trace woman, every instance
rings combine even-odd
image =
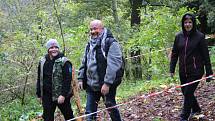
[[[204,73],[204,66],[206,70],[206,76],[212,75],[213,74],[211,66],[209,54],[207,45],[204,34],[203,34],[196,29],[196,21],[194,15],[192,14],[186,13],[182,18],[182,31],[180,32],[176,35],[172,51],[172,53],[170,65],[170,72],[171,76],[173,76],[175,71],[176,64],[179,57],[179,75],[181,83],[182,84],[183,84],[194,81],[195,80],[201,79]],[[198,83],[194,83],[194,84],[188,86],[182,87],[182,92],[184,96],[184,102],[182,112],[180,116],[180,121],[187,121],[191,112],[191,115],[193,115],[201,112],[201,109],[194,94],[195,91],[198,85]]]

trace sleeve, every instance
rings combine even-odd
[[[172,50],[171,54],[170,67],[170,73],[174,73],[175,72],[175,68],[178,60],[178,51],[179,53],[177,46],[177,37],[176,35],[175,39]]]
[[[88,43],[85,48],[85,52],[82,59],[81,65],[79,69],[78,76],[78,81],[84,81],[85,77],[85,75],[86,71],[85,73],[87,66],[86,68],[87,64],[86,66],[87,60],[87,53],[88,49],[87,51],[88,45]]]
[[[67,63],[66,61],[63,67],[63,79],[62,90],[61,95],[65,97],[67,96],[71,89],[72,74],[72,66],[71,62],[67,61]]]
[[[208,45],[205,39],[205,36],[203,36],[201,40],[201,41],[200,45],[202,54],[204,61],[204,63],[206,71],[206,76],[212,75],[213,73],[211,65],[210,56],[209,57]]]
[[[41,97],[41,93],[40,82],[40,65],[41,67],[40,62],[38,66],[37,77],[36,90],[36,94],[39,99]]]
[[[113,42],[110,46],[107,57],[107,63],[106,74],[104,79],[104,83],[109,84],[107,85],[112,85],[115,80],[117,71],[121,68],[122,64],[122,52],[120,46],[118,42]]]

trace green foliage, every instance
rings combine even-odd
[[[143,68],[145,68],[145,70],[143,73],[147,75],[150,71],[154,78],[160,77],[161,74],[168,74],[168,64],[169,62],[168,57],[169,53],[168,48],[172,46],[174,39],[176,33],[181,30],[181,18],[184,13],[187,12],[186,8],[182,8],[176,13],[173,12],[170,8],[164,7],[157,9],[155,9],[151,10],[151,6],[147,8],[147,14],[142,15],[142,22],[138,30],[139,31],[133,31],[132,33],[133,35],[126,44],[126,49],[130,51],[137,51],[133,48],[131,47],[135,46],[140,49],[141,49],[141,53],[146,53],[142,56],[143,64]],[[152,60],[150,64],[149,60]]]
[[[21,32],[17,32],[10,35],[14,38],[9,38],[2,43],[1,46],[1,54],[4,55],[4,62],[2,63],[3,67],[5,67],[4,77],[1,81],[9,83],[10,82],[14,82],[15,79],[17,83],[23,84],[23,81],[26,76],[27,75],[33,77],[34,70],[33,72],[32,70],[33,68],[36,63],[35,64],[35,60],[38,56],[36,55],[38,54],[40,50],[39,49],[36,45],[37,42],[35,40],[31,40],[31,38]]]
[[[212,65],[213,68],[215,65],[215,46],[213,46],[209,48],[210,50],[210,57]]]
[[[33,97],[28,97],[28,99],[26,99],[26,105],[22,106],[19,100],[15,100],[12,102],[6,105],[0,107],[3,107],[0,110],[0,120],[3,121],[29,121],[27,120],[31,119],[39,114],[39,112],[42,112],[41,108],[37,101],[34,97],[32,98]]]
[[[156,118],[152,120],[154,121],[162,121],[161,118],[162,117],[156,117]]]
[[[87,25],[81,25],[81,26],[73,28],[74,29],[68,29],[64,31],[68,33],[65,37],[66,43],[65,41],[66,47],[66,56],[68,56],[71,60],[72,62],[75,66],[80,65],[80,64],[84,50],[88,40],[88,32],[85,31],[88,30]]]
[[[211,32],[215,32],[215,19],[214,21],[215,13],[215,7],[213,7],[213,11],[212,9],[208,14],[208,26],[212,27],[211,28]]]
[[[161,87],[159,86],[164,85],[166,86],[172,83],[170,82],[166,79],[158,79],[156,80],[147,81],[145,80],[137,80],[134,82],[128,80],[124,80],[122,84],[118,87],[117,97],[119,101],[123,99],[125,99],[132,96],[136,95],[140,93],[145,93],[150,91],[151,90],[157,89],[158,91]]]
[[[163,8],[152,11],[147,11],[149,12],[145,15],[143,15],[142,22],[138,32],[134,32],[133,34],[133,38],[129,40],[127,47],[127,48],[131,48],[133,45],[137,45],[143,47],[143,49],[146,49],[151,48],[156,49],[163,48],[169,46],[170,42],[173,42],[175,33],[179,31],[180,29],[181,21],[181,17],[186,11],[184,8],[182,9],[175,15],[171,11],[171,9],[165,7],[161,7]]]
[[[149,82],[141,81],[135,81],[126,80],[124,84],[120,86],[117,97],[121,99],[126,98],[139,92],[147,91],[156,87],[159,85],[174,82],[168,78],[166,81],[161,80],[161,77],[165,79],[168,72],[168,66],[169,62],[168,57],[168,51],[163,51],[159,52],[156,50],[162,50],[171,47],[174,40],[175,33],[180,30],[181,18],[184,13],[187,12],[187,9],[178,7],[185,2],[177,0],[171,1],[167,0],[158,2],[159,4],[163,4],[170,7],[156,7],[148,5],[146,11],[142,10],[141,17],[141,26],[135,31],[130,26],[130,5],[129,1],[122,0],[118,0],[117,9],[119,21],[117,25],[114,20],[112,6],[112,1],[102,0],[58,0],[60,1],[55,0],[59,17],[62,24],[62,30],[65,41],[66,55],[72,62],[74,66],[77,70],[80,65],[85,46],[88,40],[88,27],[91,20],[96,18],[104,20],[104,25],[112,31],[114,35],[120,42],[125,52],[125,57],[130,56],[130,52],[136,49],[130,49],[134,46],[141,48],[142,60],[142,65],[137,65],[143,67],[143,76],[150,72],[153,76],[153,80]],[[0,82],[0,89],[4,89],[8,87],[15,86],[29,82],[34,82],[36,79],[37,66],[39,59],[47,53],[45,46],[46,41],[51,38],[56,38],[59,42],[61,46],[60,49],[63,50],[63,45],[60,28],[54,8],[52,0],[44,0],[40,1],[28,0],[19,1],[15,0],[2,0],[0,3]],[[27,120],[37,115],[37,112],[41,112],[41,107],[36,100],[34,96],[34,88],[30,89],[28,96],[32,97],[25,100],[26,104],[21,106],[20,99],[20,94],[22,94],[23,88],[15,90],[11,90],[0,95],[3,102],[10,96],[10,99],[16,99],[11,103],[7,103],[0,111],[0,120],[19,120],[21,117]],[[214,17],[213,6],[211,6],[208,13],[210,26],[214,25]],[[211,58],[213,64],[215,61],[213,56],[214,50],[214,46],[211,50],[212,57]],[[135,67],[130,66],[131,60],[128,60],[128,67],[133,68]],[[150,0],[151,4],[158,1]],[[85,95],[81,94],[83,99]],[[151,58],[152,62],[148,63]],[[84,99],[82,103],[86,103]]]
[[[209,32],[214,33],[215,31],[215,19],[214,21],[215,15],[215,1],[213,0],[201,0],[202,4],[200,7],[200,11],[203,11],[205,14],[206,12],[207,18],[208,27],[211,28],[211,31]]]

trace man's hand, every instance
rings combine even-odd
[[[101,93],[104,95],[105,95],[109,93],[109,86],[107,84],[103,84],[103,85],[101,89]]]
[[[37,99],[40,104],[42,103],[42,99],[43,98],[39,97]]]
[[[78,81],[78,85],[80,90],[83,90],[83,81]]]
[[[58,104],[60,104],[64,103],[65,99],[65,97],[61,95],[58,97]]]

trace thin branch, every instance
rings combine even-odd
[[[56,6],[55,0],[51,0],[53,1],[55,13],[57,18],[60,29],[61,33],[61,35],[63,42],[63,52],[65,55],[65,42],[63,32],[61,21],[61,18],[59,14],[58,16],[58,12]]]

